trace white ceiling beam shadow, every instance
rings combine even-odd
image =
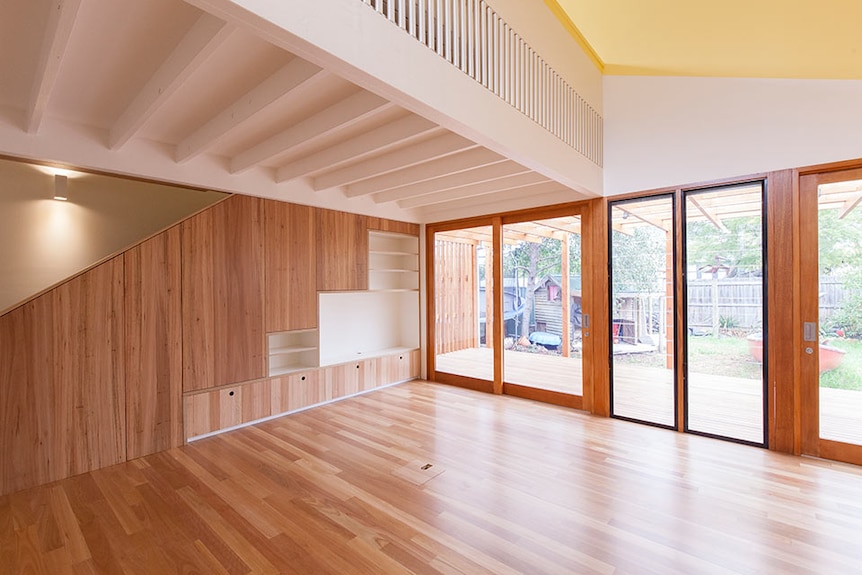
[[[320,112],[297,123],[286,130],[233,157],[230,162],[230,170],[232,174],[240,173],[255,166],[289,152],[303,144],[308,144],[318,139],[347,128],[394,107],[392,103],[370,92],[364,90],[344,99]]]
[[[528,196],[541,203],[541,199],[546,196],[555,195],[561,192],[568,192],[574,195],[575,193],[556,181],[550,181],[532,186],[505,191],[493,194],[488,194],[440,204],[420,210],[423,217],[429,221],[441,214],[450,214],[455,211],[476,207],[494,206],[505,201],[521,199]],[[501,210],[490,209],[490,213],[495,213]]]
[[[386,154],[369,159],[362,162],[331,171],[314,178],[312,187],[317,191],[334,187],[346,185],[447,156],[479,146],[468,139],[453,133],[446,133],[433,139],[413,144]]]
[[[348,186],[348,194],[352,197],[374,193],[405,185],[424,181],[486,165],[504,162],[506,158],[486,148],[477,148],[441,158],[356,183]]]
[[[501,178],[531,172],[528,168],[522,166],[516,162],[508,161],[448,175],[416,184],[412,184],[373,194],[372,198],[375,203],[383,203],[401,200],[412,197],[462,187],[468,185],[497,180]]]
[[[285,99],[293,99],[300,100],[304,97],[313,95],[319,81],[329,76],[328,72],[303,59],[295,57],[291,61],[258,85],[240,97],[235,102],[215,116],[178,144],[175,158],[178,163],[185,162],[203,153],[221,141],[244,123],[274,104]]]
[[[28,133],[35,134],[39,130],[64,57],[80,6],[81,0],[55,0],[50,9],[48,20],[44,33],[42,46],[36,70],[27,112],[26,128]]]
[[[317,172],[327,168],[343,164],[349,161],[368,157],[406,141],[436,131],[443,131],[437,124],[418,116],[411,114],[341,143],[279,167],[276,171],[276,182],[280,183]]]
[[[523,174],[456,188],[440,192],[417,196],[398,201],[398,206],[405,209],[413,208],[442,203],[458,199],[524,187],[551,181],[545,176],[536,172],[528,172]]]
[[[150,117],[162,106],[187,78],[207,60],[221,43],[225,41],[236,28],[221,20],[205,13],[197,21],[166,60],[162,64],[116,121],[110,131],[108,144],[110,149],[117,150],[128,142],[143,126]]]

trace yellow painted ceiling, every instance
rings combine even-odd
[[[596,55],[600,69],[607,74],[790,78],[862,79],[862,0],[545,0],[565,23],[574,26]]]

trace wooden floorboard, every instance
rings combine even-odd
[[[410,382],[195,442],[189,445],[0,498],[0,573],[67,574],[94,573],[200,574],[293,573],[312,574],[389,573],[496,574],[591,573],[603,574],[862,573],[862,467],[778,454],[761,449],[667,431],[534,402],[423,382]]]

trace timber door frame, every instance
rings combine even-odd
[[[810,342],[803,341],[803,326],[805,322],[815,322],[819,330],[819,296],[818,188],[821,184],[862,179],[862,167],[846,166],[841,170],[835,169],[800,174],[798,189],[799,221],[799,277],[800,285],[799,318],[793,339],[796,344],[799,379],[798,383],[800,434],[800,449],[802,454],[862,465],[862,446],[820,438],[819,385],[819,353],[805,353],[806,346],[811,347]]]

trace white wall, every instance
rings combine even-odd
[[[375,356],[384,350],[396,348],[419,348],[419,297],[416,291],[390,292],[357,291],[353,292],[319,292],[319,356],[321,365],[331,365]]]
[[[862,81],[750,79],[617,76],[606,76],[604,81],[605,145],[604,190],[607,195],[692,183],[862,157]]]
[[[97,175],[69,176],[68,183],[69,200],[65,202],[53,200],[53,176],[30,164],[0,160],[0,313],[20,302],[142,239],[197,211],[221,198],[223,194],[197,191]]]

